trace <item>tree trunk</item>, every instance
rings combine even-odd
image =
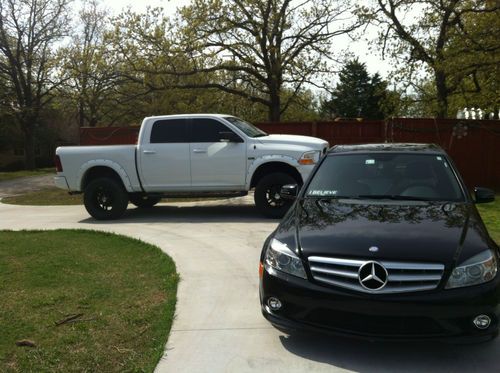
[[[82,101],[80,100],[78,104],[78,119],[79,127],[83,127],[85,123],[84,105]]]
[[[437,99],[437,113],[436,111],[437,118],[446,118],[448,114],[448,91],[446,85],[446,74],[441,71],[436,71],[435,74],[436,93]]]
[[[281,102],[280,93],[278,89],[274,87],[271,87],[270,92],[270,96],[269,117],[269,121],[272,122],[278,122],[280,121],[281,111]]]
[[[32,123],[28,124],[23,124],[24,141],[25,161],[25,168],[28,170],[32,170],[36,168],[35,157],[35,138]]]

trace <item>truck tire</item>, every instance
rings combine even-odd
[[[150,208],[160,202],[161,198],[161,197],[150,196],[142,194],[130,194],[129,197],[130,202],[134,205],[140,208]]]
[[[128,201],[128,196],[123,186],[120,182],[110,178],[102,177],[104,178],[98,178],[89,182],[84,191],[84,204],[86,209],[91,216],[98,220],[110,220],[120,218],[124,213],[127,207]]]
[[[254,197],[255,205],[264,216],[271,218],[282,218],[291,206],[293,201],[281,199],[279,193],[282,186],[288,184],[296,184],[297,182],[293,177],[285,173],[273,173],[263,176],[258,182],[255,189]]]

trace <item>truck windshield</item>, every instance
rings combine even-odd
[[[267,133],[254,126],[254,125],[236,117],[224,117],[224,119],[228,121],[239,129],[243,132],[249,137],[253,137],[252,138],[265,136],[269,135]]]
[[[306,197],[338,198],[373,199],[415,200],[436,201],[464,201],[464,196],[458,180],[445,156],[436,154],[380,153],[367,153],[365,154],[339,154],[328,156],[320,166],[310,183],[306,192]]]

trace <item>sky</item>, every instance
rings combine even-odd
[[[388,61],[384,61],[375,53],[368,50],[369,46],[367,42],[363,40],[353,41],[346,37],[336,37],[334,40],[335,46],[337,50],[349,49],[354,54],[359,57],[360,61],[365,63],[370,74],[379,73],[382,77],[387,78],[391,69],[390,65]],[[124,8],[131,7],[132,10],[139,12],[145,12],[148,6],[155,7],[163,7],[166,15],[173,15],[178,7],[184,6],[189,4],[191,0],[106,0],[102,0],[103,5],[108,8],[113,12],[117,14]],[[373,30],[366,35],[371,35],[375,36]]]
[[[148,6],[153,7],[163,7],[166,14],[173,14],[178,7],[190,4],[190,0],[127,0],[102,0],[102,3],[116,13],[119,13],[121,9],[129,7],[138,12],[144,12]]]

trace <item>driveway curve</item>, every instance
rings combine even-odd
[[[9,230],[73,228],[102,230],[134,237],[156,245],[173,258],[181,277],[175,319],[165,352],[157,367],[157,372],[320,372],[353,371],[362,372],[387,371],[496,371],[500,363],[499,351],[500,339],[485,345],[459,346],[434,343],[393,343],[371,342],[312,335],[288,336],[271,327],[261,316],[258,295],[258,263],[261,246],[265,238],[276,226],[276,221],[263,219],[257,212],[248,197],[233,200],[161,205],[149,210],[130,208],[122,220],[109,222],[98,222],[88,216],[82,206],[60,206],[56,207],[0,205],[0,228]]]

